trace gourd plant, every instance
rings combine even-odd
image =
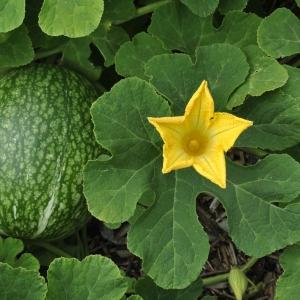
[[[60,0],[28,1],[15,2],[6,0],[0,5],[0,62],[2,81],[17,67],[40,63],[57,64],[75,71],[91,81],[100,95],[90,108],[82,104],[83,114],[90,114],[94,127],[91,144],[103,150],[94,153],[95,157],[87,157],[82,165],[83,191],[89,212],[109,227],[116,228],[123,222],[129,222],[128,247],[131,252],[142,259],[145,276],[136,282],[124,275],[110,259],[99,255],[88,255],[87,250],[76,256],[56,247],[41,237],[39,232],[24,234],[15,226],[0,245],[0,294],[3,299],[107,299],[196,299],[202,295],[203,286],[228,279],[229,273],[201,280],[199,275],[209,253],[208,237],[198,220],[195,208],[196,197],[201,193],[210,193],[222,203],[227,213],[228,233],[237,247],[251,258],[240,270],[245,274],[258,259],[281,249],[280,263],[284,271],[277,282],[276,299],[291,299],[299,293],[298,283],[300,226],[299,202],[300,184],[299,148],[300,136],[299,80],[300,24],[295,14],[288,8],[278,8],[267,16],[263,14],[260,1],[250,0],[226,1],[174,0],[156,1],[110,0],[100,1],[84,0],[80,3]],[[6,159],[1,148],[1,203],[2,215],[10,214],[12,224],[20,222],[16,198],[6,194],[10,169],[4,170]],[[258,162],[250,166],[238,165],[223,154],[232,146],[246,148],[258,156]],[[32,254],[38,245],[56,253],[45,273],[40,267],[39,262]],[[245,278],[234,268],[229,282],[238,300],[246,292]],[[55,82],[49,79],[47,92],[49,97],[57,92]],[[17,97],[25,97],[10,84],[11,93]],[[41,218],[38,207],[35,215],[23,221],[29,224],[32,218]],[[57,207],[72,216],[72,207]],[[12,122],[0,120],[1,128],[6,128]],[[78,83],[71,92],[83,98],[78,90]],[[33,198],[24,207],[40,203]],[[39,78],[30,78],[30,89],[35,80],[38,87]],[[7,90],[3,90],[0,102],[5,98]],[[62,220],[57,218],[58,228],[62,228]],[[6,234],[2,223],[0,233]],[[61,177],[57,175],[55,180],[60,183]],[[83,238],[84,250],[88,242]]]

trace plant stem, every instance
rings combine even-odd
[[[294,67],[298,67],[300,64],[300,59],[299,59],[294,63],[291,65]]]
[[[213,277],[202,279],[203,283],[203,285],[209,285],[214,283],[221,282],[227,280],[229,276],[229,271],[228,273],[220,275],[215,276]],[[256,262],[259,259],[254,257],[253,257],[240,269],[245,273],[247,273],[250,269]]]
[[[23,240],[24,244],[27,246],[39,246],[44,248],[61,257],[69,258],[73,258],[74,257],[64,251],[49,243],[48,242],[31,240]]]
[[[60,53],[61,52],[60,48],[54,48],[56,49],[46,50],[48,51],[43,51],[35,53],[34,59],[32,60],[37,60],[42,58],[50,56],[54,54]]]
[[[173,0],[165,0],[150,4],[143,7],[136,9],[136,13],[134,17],[132,19],[136,18],[141,16],[152,12],[159,7],[168,3],[172,1]],[[118,25],[128,21],[130,20],[125,20],[127,21],[115,21],[111,24],[115,25]]]
[[[248,150],[255,155],[261,157],[265,156],[271,154],[259,148],[251,147],[247,147]]]
[[[87,238],[87,228],[86,223],[83,228],[80,231],[82,240],[83,248],[83,256],[85,257],[89,255],[88,243]]]

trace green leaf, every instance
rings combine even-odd
[[[172,2],[157,9],[153,14],[151,24],[148,29],[151,34],[162,41],[166,49],[183,51],[194,58],[196,48],[201,45],[209,45],[217,43],[228,43],[240,47],[246,47],[250,45],[257,44],[257,37],[256,32],[261,20],[258,16],[237,11],[231,12],[226,15],[220,28],[216,29],[212,27],[212,17],[202,18],[194,14],[184,6],[178,2]]]
[[[21,299],[40,300],[45,299],[47,291],[47,286],[43,277],[39,275],[38,271],[34,270],[27,270],[23,268],[13,268],[7,264],[3,263],[0,263],[0,299]]]
[[[282,86],[285,84],[288,78],[288,74],[284,67],[279,64],[274,58],[267,57],[263,51],[257,46],[253,45],[243,49],[250,67],[249,74],[246,79],[244,83],[238,87],[230,97],[228,103],[227,108],[230,109],[243,103],[247,95],[256,96],[261,96],[264,92],[273,90]]]
[[[288,73],[288,79],[286,83],[282,88],[281,86],[281,91],[283,91],[283,93],[287,94],[296,99],[300,102],[300,69],[286,65],[282,66],[285,68]]]
[[[80,73],[90,80],[93,81],[97,80],[100,76],[101,70],[99,67],[95,67],[89,60],[89,58],[91,51],[89,45],[91,41],[91,37],[84,37],[80,38],[74,39],[69,39],[66,43],[59,45],[63,53],[62,60],[62,64]]]
[[[18,67],[27,64],[33,60],[34,54],[33,48],[31,46],[31,41],[28,36],[26,26],[22,25],[15,30],[5,33],[0,33],[0,68],[7,67]]]
[[[105,94],[96,101],[91,110],[92,115],[95,126],[95,133],[97,141],[112,153],[113,157],[107,161],[90,161],[84,169],[84,193],[88,202],[89,209],[95,217],[108,222],[126,221],[134,213],[137,203],[148,188],[155,189],[156,201],[131,227],[129,247],[139,256],[143,258],[147,256],[143,266],[145,271],[156,280],[157,284],[165,288],[185,288],[198,277],[202,265],[206,260],[209,248],[207,237],[198,221],[195,209],[195,199],[198,191],[192,188],[191,180],[199,180],[198,176],[179,178],[174,178],[175,172],[170,176],[164,176],[161,172],[162,163],[160,146],[161,140],[156,130],[147,120],[147,116],[169,116],[169,108],[166,101],[161,98],[149,84],[137,78],[128,78],[116,84],[109,93]],[[169,261],[164,261],[167,256]]]
[[[217,8],[219,1],[220,0],[212,0],[208,1],[204,0],[179,0],[184,4],[195,14],[200,16],[201,17],[205,17],[213,13],[216,8]]]
[[[179,289],[167,290],[162,288],[156,285],[154,281],[150,277],[146,276],[143,278],[139,279],[135,286],[135,290],[137,294],[141,296],[145,300],[158,300],[162,299],[183,300],[191,300],[198,299],[202,292],[202,281],[198,276],[198,279],[189,286],[187,288],[178,290]]]
[[[33,256],[32,255],[27,253],[23,254],[17,260],[16,256],[24,250],[24,246],[21,240],[8,237],[6,240],[4,240],[0,238],[0,262],[5,263],[6,263],[12,267],[15,268],[21,267],[28,270],[36,270],[38,271],[40,267],[38,260]]]
[[[275,300],[296,299],[298,298],[300,287],[299,279],[300,273],[300,263],[299,259],[300,253],[300,245],[294,245],[284,250],[280,257],[280,262],[281,266],[284,270],[283,276],[282,274],[276,283],[276,295]]]
[[[120,299],[127,289],[127,283],[125,278],[121,275],[119,270],[115,264],[108,258],[97,255],[90,255],[81,261],[74,259],[61,258],[55,259],[48,269],[48,288],[47,299],[51,300],[64,299],[93,299],[101,300]]]
[[[95,0],[87,0],[79,2],[60,0],[45,0],[39,15],[39,24],[41,28],[46,34],[54,36],[64,35],[73,38],[87,36],[98,27],[103,11],[103,0],[93,1]]]
[[[210,182],[201,188],[201,189],[211,193],[217,197],[223,204],[227,212],[228,220],[229,233],[237,247],[248,255],[256,257],[261,257],[298,241],[300,232],[299,224],[300,220],[300,213],[288,208],[282,209],[275,204],[278,202],[283,202],[288,203],[298,196],[300,189],[300,184],[299,180],[300,172],[300,165],[288,155],[270,155],[255,165],[247,168],[227,160],[227,188],[224,190],[212,185]]]
[[[103,56],[105,60],[105,66],[107,67],[113,65],[115,56],[120,46],[129,41],[129,37],[125,31],[125,30],[120,27],[113,26],[108,28],[101,23],[98,28],[90,35],[94,44],[99,50]]]
[[[300,7],[300,0],[295,0],[298,7]]]
[[[136,13],[136,9],[134,5],[133,0],[105,0],[104,3],[105,10],[104,11],[102,19],[104,25],[108,24],[110,25],[113,21],[122,22],[132,19],[135,15]]]
[[[163,95],[173,103],[172,110],[175,115],[182,115],[185,109],[187,103],[191,97],[200,85],[203,80],[207,80],[215,103],[215,111],[225,111],[228,99],[233,90],[243,82],[248,73],[249,68],[244,53],[236,47],[226,44],[216,44],[214,45],[199,47],[196,52],[196,61],[194,65],[189,56],[184,54],[160,55],[150,59],[146,66],[146,75],[151,77],[150,83]]]
[[[94,131],[97,140],[103,147],[107,149],[113,154],[113,158],[105,161],[92,161],[88,163],[84,171],[84,176],[86,184],[84,184],[84,193],[87,199],[90,212],[96,217],[109,223],[123,222],[133,215],[137,203],[141,196],[149,187],[149,176],[154,176],[154,168],[153,164],[160,155],[160,150],[153,142],[159,140],[159,136],[156,130],[147,120],[147,116],[160,114],[165,115],[169,115],[169,108],[167,104],[161,97],[157,95],[153,88],[145,82],[136,78],[129,79],[118,82],[113,88],[110,93],[106,93],[95,102],[91,109],[92,118],[95,125]],[[136,152],[145,154],[146,160],[136,159]],[[122,203],[125,195],[126,201]],[[122,99],[122,101],[116,101],[116,99]],[[119,178],[112,180],[109,178]]]
[[[266,52],[270,56],[278,58],[291,55],[300,52],[300,22],[296,16],[289,10],[285,8],[279,8],[273,12],[270,16],[266,17],[261,23],[260,27],[258,29],[258,43],[262,50]]]
[[[242,10],[246,7],[248,0],[220,0],[219,7],[218,5],[218,9],[222,14],[226,14],[230,11],[237,10]]]
[[[252,121],[255,123],[241,134],[237,140],[235,145],[238,146],[259,147],[264,149],[281,150],[292,146],[298,143],[300,139],[300,112],[299,101],[277,90],[275,91],[266,93],[259,97],[248,99],[238,112],[235,114],[238,116]]]
[[[7,32],[12,30],[20,26],[22,23],[25,16],[25,0],[18,1],[10,0],[2,0],[0,4],[0,33],[3,32]]]
[[[143,298],[137,295],[132,295],[127,299],[130,300],[145,300]]]
[[[116,67],[116,71],[121,75],[125,77],[136,76],[140,78],[145,80],[149,80],[148,76],[144,75],[145,69],[145,65],[151,57],[161,54],[170,53],[170,51],[164,49],[162,43],[158,40],[147,34],[143,32],[138,34],[133,38],[132,42],[128,42],[122,45],[116,55],[115,59]]]

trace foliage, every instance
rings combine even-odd
[[[24,254],[17,261],[15,256],[23,250],[21,242],[9,238],[0,245],[0,261],[1,299],[25,298],[36,299],[54,299],[123,299],[130,295],[129,299],[197,299],[208,281],[199,279],[199,275],[209,253],[208,237],[198,220],[195,208],[196,197],[203,192],[212,194],[222,202],[227,214],[228,233],[237,247],[255,260],[291,245],[282,254],[280,262],[285,272],[278,281],[276,299],[290,299],[299,294],[297,258],[299,254],[300,218],[299,202],[300,186],[299,146],[300,140],[299,54],[300,22],[292,11],[286,8],[277,9],[269,15],[262,17],[261,10],[251,10],[253,0],[246,1],[142,0],[135,6],[133,0],[81,0],[81,5],[60,0],[38,0],[14,1],[6,0],[0,6],[0,73],[8,69],[37,62],[44,62],[64,65],[82,74],[93,82],[100,95],[91,108],[91,116],[95,126],[95,138],[110,154],[88,162],[84,169],[84,192],[91,215],[113,227],[128,221],[131,226],[128,236],[128,249],[142,259],[145,276],[136,282],[120,272],[110,259],[97,255],[92,256],[78,255],[81,262],[61,250],[58,258],[50,259],[46,284],[32,255]],[[216,112],[226,112],[254,123],[240,135],[234,146],[245,148],[261,156],[255,165],[243,166],[226,159],[226,190],[198,174],[193,168],[178,169],[163,175],[162,139],[146,118],[155,117],[182,116],[188,102],[203,80],[208,82]],[[24,241],[27,252],[38,245],[54,250],[48,245],[33,241]],[[221,278],[217,276],[215,281],[228,279],[228,273]],[[246,272],[249,267],[247,263],[241,271]]]

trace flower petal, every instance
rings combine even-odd
[[[195,163],[193,165],[194,169],[200,174],[221,187],[222,188],[226,188],[226,175],[225,156],[223,151],[215,150],[210,150],[210,151],[200,156],[195,159]]]
[[[209,90],[207,86],[207,81],[204,80],[198,89],[194,94],[188,103],[185,112],[186,121],[189,125],[189,127],[194,129],[203,130],[207,129],[210,124],[210,120],[214,117],[214,103],[211,95]]]
[[[166,145],[171,147],[174,144],[178,143],[178,142],[181,138],[184,133],[185,127],[185,126],[181,124],[183,123],[185,118],[184,116],[181,116],[177,117],[170,117],[156,118],[148,117],[148,121],[153,125],[154,125],[157,130],[160,134],[163,140]]]
[[[228,113],[215,113],[214,118],[211,123],[211,125],[208,130],[210,139],[214,140],[218,140],[220,144],[225,152],[229,150],[233,146],[235,141],[242,132],[253,124],[253,122],[240,118]]]
[[[165,145],[163,147],[163,159],[164,157],[162,173],[167,173],[173,170],[178,169],[184,168],[192,166],[193,162],[193,158],[186,153],[181,146],[177,143],[178,144],[174,144],[170,147],[169,147]]]

